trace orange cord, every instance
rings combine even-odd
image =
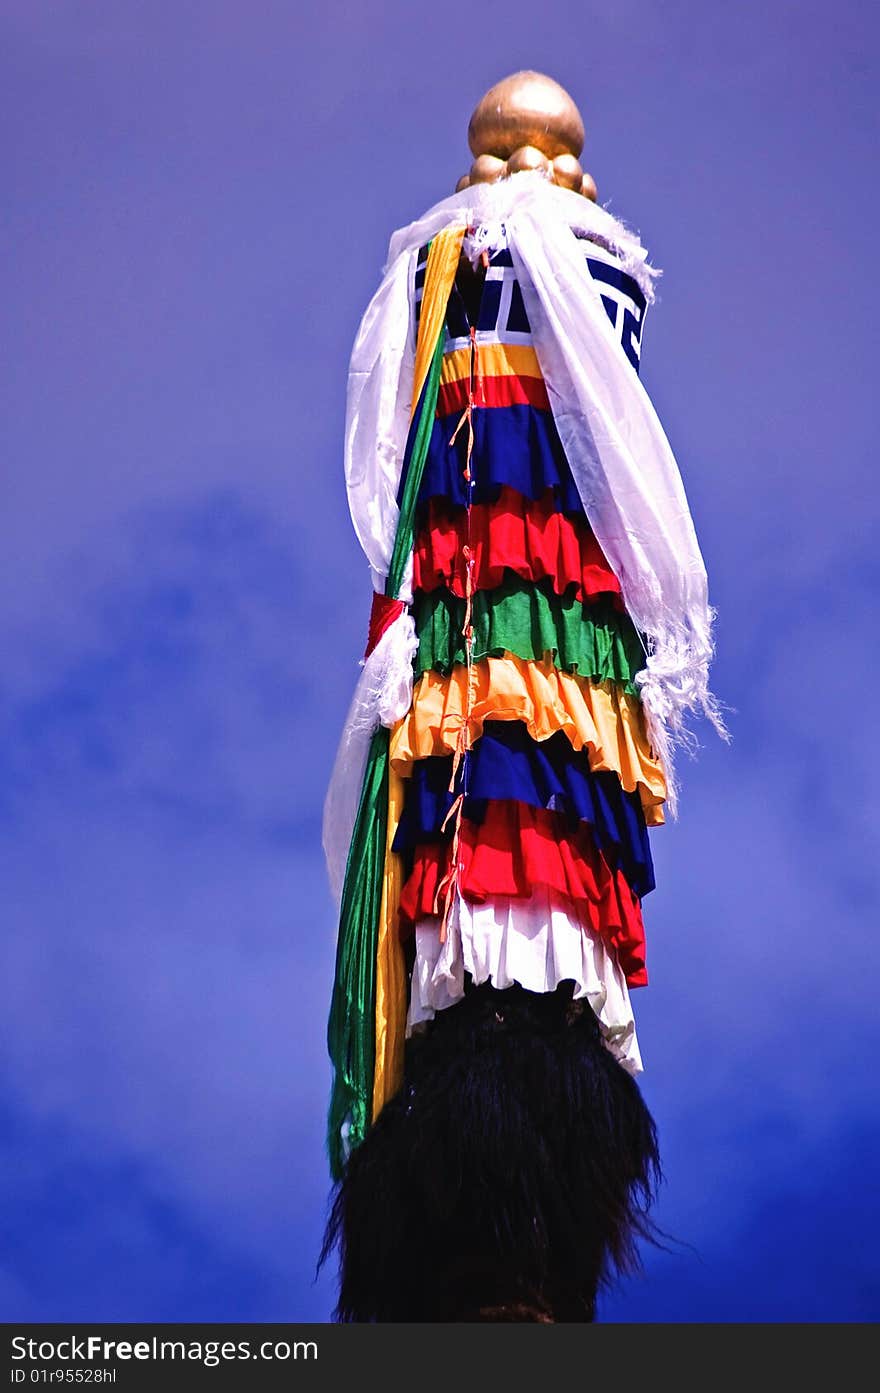
[[[468,488],[466,543],[462,551],[465,564],[465,614],[461,632],[465,640],[467,679],[467,694],[464,718],[460,727],[452,762],[452,772],[448,790],[453,793],[462,757],[471,749],[470,729],[475,697],[475,672],[473,658],[472,604],[474,589],[475,559],[471,545],[471,492]],[[454,826],[449,867],[438,887],[434,902],[434,911],[441,915],[440,944],[445,943],[449,915],[460,869],[458,861],[464,797],[463,791],[456,797],[443,822],[441,830],[454,818]],[[473,413],[478,380],[475,329],[470,326],[471,356],[468,402],[449,444],[454,443],[463,425],[467,422],[468,439],[464,477],[469,486],[472,480],[471,465],[474,443]]]

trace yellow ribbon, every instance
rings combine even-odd
[[[400,859],[391,849],[403,808],[403,779],[390,769],[386,853],[377,947],[376,976],[375,1054],[372,1121],[376,1120],[386,1102],[396,1094],[402,1084],[407,1004],[407,987],[404,951],[398,931],[397,919],[402,882]],[[448,300],[457,270],[465,227],[444,228],[431,242],[426,269],[416,349],[411,419],[416,410],[444,324]]]

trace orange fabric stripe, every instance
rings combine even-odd
[[[478,377],[495,377],[509,375],[542,379],[542,375],[535,350],[532,346],[497,343],[484,343],[477,339],[476,348]],[[441,383],[449,383],[470,378],[470,347],[454,350],[444,356],[441,371]]]
[[[456,752],[463,727],[470,743],[479,738],[485,720],[522,720],[534,740],[542,740],[562,729],[576,750],[587,750],[591,769],[615,771],[627,792],[638,788],[647,823],[662,823],[666,788],[662,767],[651,749],[640,702],[611,682],[595,682],[556,669],[550,661],[527,661],[508,653],[499,658],[491,657],[479,660],[470,671],[459,666],[447,677],[429,670],[416,681],[409,713],[391,728],[390,767],[406,779],[415,760]]]

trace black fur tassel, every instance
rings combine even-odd
[[[500,992],[488,984],[469,990],[461,1002],[443,1012],[407,1044],[404,1085],[351,1156],[334,1196],[321,1262],[336,1248],[341,1262],[337,1317],[342,1321],[592,1321],[599,1285],[638,1266],[637,1239],[657,1240],[648,1212],[661,1176],[655,1126],[637,1085],[602,1044],[596,1019],[586,1003],[572,1001],[570,983],[547,995],[515,987]]]

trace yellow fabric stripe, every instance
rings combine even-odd
[[[542,375],[535,350],[531,346],[500,343],[484,343],[477,341],[477,371],[480,376],[503,376],[510,375],[542,379]],[[441,383],[449,383],[467,379],[470,374],[470,348],[454,350],[444,356],[441,368]]]
[[[402,883],[401,858],[390,850],[403,811],[404,789],[403,779],[391,768],[389,774],[388,823],[382,896],[380,910],[376,965],[375,1053],[372,1118],[373,1123],[388,1100],[395,1095],[402,1083],[407,1001],[404,952],[398,931],[397,914]]]
[[[374,1122],[385,1104],[400,1088],[403,1076],[403,1060],[407,1004],[405,962],[397,928],[397,914],[402,881],[400,858],[390,850],[403,809],[403,784],[399,774],[389,769],[388,821],[382,893],[379,921],[376,962],[375,1047],[372,1117]],[[411,419],[414,414],[431,365],[445,317],[449,296],[458,266],[464,226],[443,229],[432,241],[427,262],[416,349]]]
[[[416,350],[411,418],[414,414],[426,379],[444,321],[449,297],[459,262],[464,226],[442,229],[430,244],[421,306]]]
[[[486,658],[475,664],[472,673],[473,696],[468,731],[471,743],[479,737],[485,720],[516,720],[524,722],[533,738],[540,741],[562,730],[577,750],[586,750],[591,769],[615,771],[627,792],[638,788],[648,823],[663,822],[662,806],[667,792],[662,767],[651,751],[640,702],[613,682],[595,682],[561,671],[549,662],[530,662],[506,653],[502,658]],[[416,684],[410,712],[393,726],[390,743],[391,768],[404,778],[410,774],[413,761],[454,752],[466,716],[468,700],[468,674],[465,666],[457,666],[448,678],[432,671],[424,673]]]

